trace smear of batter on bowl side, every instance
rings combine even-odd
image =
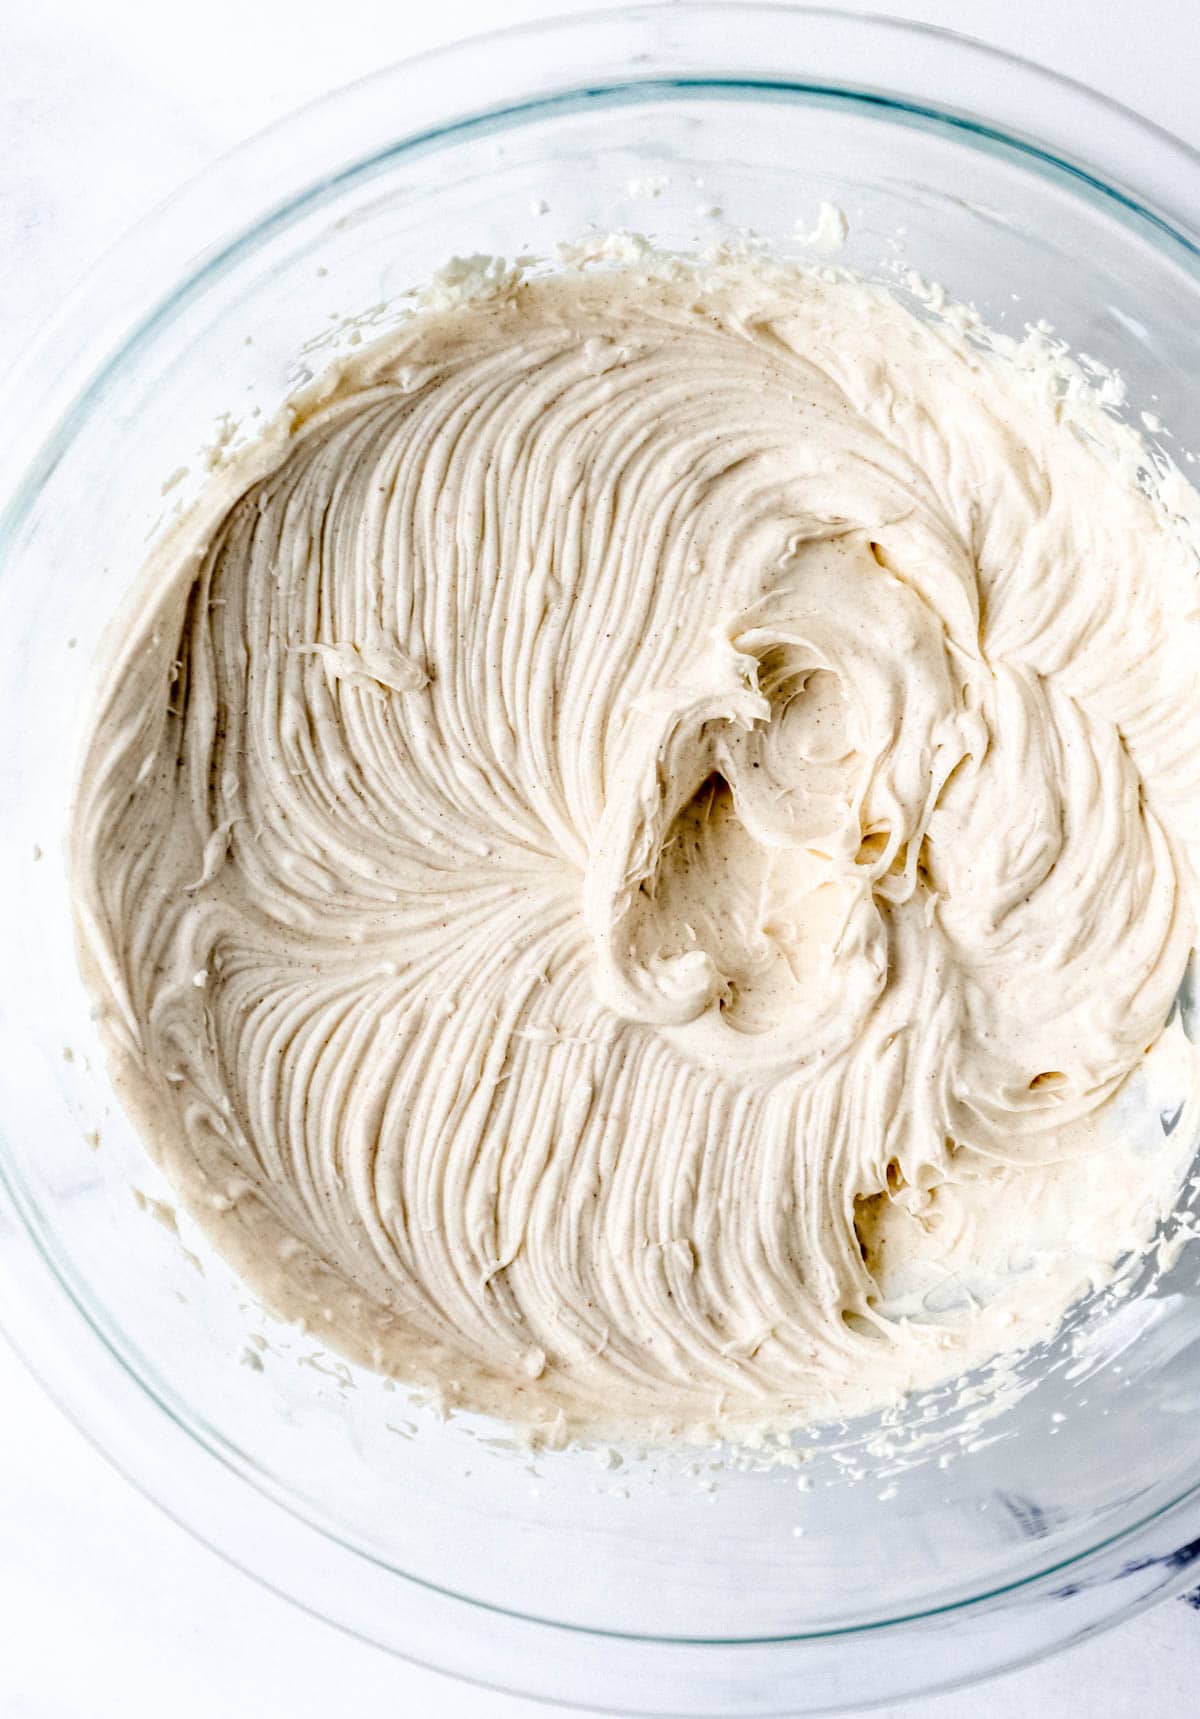
[[[557,1438],[579,1433],[706,1436],[857,1413],[1051,1329],[1071,1300],[1149,1238],[1177,1188],[1184,1127],[1154,1153],[1132,1121],[1159,1092],[1193,1086],[1192,1052],[1170,1012],[1195,937],[1200,725],[1195,557],[1161,505],[1115,465],[1038,369],[999,358],[976,331],[919,318],[879,285],[742,258],[702,265],[647,257],[620,267],[486,273],[484,296],[443,290],[397,331],[335,367],[226,467],[154,553],[106,647],[74,819],[72,859],[84,964],[100,999],[119,1092],[188,1208],[271,1307],[316,1326],[350,1357]]]

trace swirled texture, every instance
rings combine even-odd
[[[857,1411],[1041,1329],[1149,1227],[1174,1181],[1130,1136],[1122,1096],[1183,1054],[1164,1028],[1192,946],[1200,777],[1193,566],[1161,510],[1112,468],[1043,380],[855,282],[736,263],[704,274],[678,265],[494,280],[488,299],[430,309],[339,368],[222,475],[153,558],[109,657],[77,807],[73,853],[86,959],[103,998],[123,1095],[190,1207],[269,1301],[375,1366],[542,1428],[683,1431]]]

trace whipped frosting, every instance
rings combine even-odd
[[[1189,1093],[1193,1055],[1171,1011],[1195,938],[1200,726],[1194,558],[1162,507],[1120,471],[1043,374],[853,278],[738,260],[704,268],[644,261],[526,278],[493,269],[479,298],[442,290],[395,333],[337,365],[225,468],[154,553],[106,647],[74,817],[72,861],[84,962],[100,1002],[119,1092],[190,1211],[269,1304],[364,1363],[544,1433],[694,1434],[852,1414],[1041,1334],[1127,1250],[1145,1246],[1177,1186],[1186,1127],[1158,1128],[1156,1105]]]

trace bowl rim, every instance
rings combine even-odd
[[[20,523],[104,385],[186,300],[271,232],[315,208],[340,188],[402,154],[533,118],[571,102],[727,95],[855,103],[887,111],[899,120],[949,130],[1023,159],[1030,169],[1068,180],[1085,197],[1104,200],[1126,223],[1170,252],[1200,284],[1200,152],[1111,98],[1037,63],[941,27],[838,8],[721,0],[674,0],[543,19],[488,32],[383,68],[295,110],[219,158],[134,227],[88,273],[0,389],[0,425],[21,426],[0,449],[0,573]],[[345,1549],[403,1579],[465,1605],[574,1635],[677,1646],[776,1646],[863,1635],[965,1611],[1040,1585],[1195,1503],[1200,1478],[1177,1497],[1054,1564],[964,1597],[852,1624],[762,1636],[663,1636],[597,1628],[515,1611],[436,1585],[333,1535]],[[82,1305],[31,1214],[37,1208],[0,1142],[0,1202],[95,1337],[138,1389],[198,1446],[308,1531],[330,1536],[329,1528],[292,1509],[158,1397]],[[904,46],[896,78],[937,82],[945,64],[970,65],[985,82],[1004,69],[1003,122],[966,107],[836,78],[829,69],[850,38]],[[122,1460],[119,1431],[91,1432],[64,1353],[21,1341],[16,1314],[22,1295],[4,1295],[13,1346],[92,1443],[141,1491],[205,1543],[257,1574]],[[311,152],[291,146],[319,126],[341,125],[346,159],[320,172]],[[361,154],[362,131],[405,106],[427,117],[373,153]],[[462,93],[495,84],[497,64],[515,77],[534,43],[520,99],[474,106]],[[769,71],[755,56],[769,36],[776,61],[808,52],[824,62],[821,80]],[[1089,117],[1108,122],[1101,163],[1077,151],[1071,139]],[[1130,139],[1139,141],[1137,186],[1106,164],[1124,157]],[[635,61],[627,43],[598,55],[602,33],[614,29],[644,44]],[[1021,121],[1021,113],[1054,115],[1050,136],[1040,136]],[[1177,206],[1179,178],[1189,181],[1196,210]],[[296,178],[298,155],[306,181],[283,196],[280,181]],[[708,71],[718,39],[724,72]],[[8,1262],[0,1249],[0,1279],[8,1288]],[[397,102],[398,91],[422,95],[422,101]],[[209,236],[197,252],[196,231]]]

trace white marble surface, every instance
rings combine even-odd
[[[344,1712],[456,1719],[531,1719],[554,1710],[472,1689],[401,1663],[301,1614],[195,1544],[115,1475],[0,1347],[0,1719],[321,1719]],[[202,8],[142,0],[1,0],[0,16],[0,368],[19,350],[42,316],[123,229],[223,149],[304,100],[388,61],[495,23],[584,8],[562,0],[439,0],[435,7],[397,0],[207,0]],[[1200,48],[1194,0],[1143,0],[1135,9],[1110,0],[882,0],[849,0],[863,10],[901,12],[972,33],[1075,74],[1200,144],[1200,112],[1195,97]],[[974,1691],[888,1709],[893,1719],[1006,1719],[1015,1710],[1045,1719],[1159,1719],[1200,1711],[1200,1613],[1175,1600],[1057,1659]]]

